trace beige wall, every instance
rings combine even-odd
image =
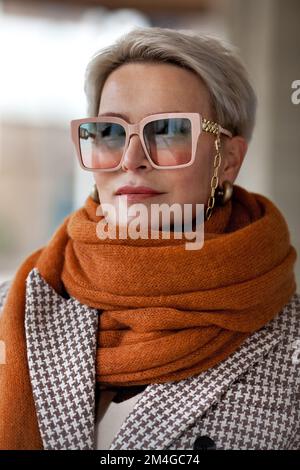
[[[0,126],[0,238],[1,279],[11,274],[24,258],[46,242],[49,236],[55,229],[65,213],[71,208],[72,202],[74,158],[68,129],[35,127],[23,124],[10,123],[1,121]]]
[[[300,0],[253,0],[249,2],[237,0],[228,0],[224,10],[232,42],[238,45],[252,77],[259,101],[255,133],[242,168],[236,182],[252,190],[263,193],[275,202],[286,218],[290,231],[292,241],[298,253],[296,271],[298,290],[300,289],[300,183],[300,107],[291,103],[291,83],[300,77],[299,55],[300,49],[300,30],[299,26],[300,10]]]

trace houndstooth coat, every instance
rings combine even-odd
[[[294,294],[288,303],[277,316],[264,327],[247,338],[238,350],[216,366],[198,375],[180,381],[161,384],[148,384],[113,440],[110,449],[180,450],[205,449],[300,449],[300,294]],[[30,272],[26,281],[25,327],[28,364],[39,427],[44,449],[95,449],[95,369],[96,337],[99,312],[74,298],[61,297],[44,279],[35,267]],[[11,280],[0,285],[0,309],[2,309]]]

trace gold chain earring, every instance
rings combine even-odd
[[[95,185],[94,183],[93,188],[90,194],[90,195],[95,202],[100,203],[98,190],[96,184]]]
[[[208,202],[205,215],[207,221],[211,217],[212,211],[215,204],[215,192],[218,185],[218,170],[221,164],[221,156],[220,149],[221,145],[220,138],[220,132],[218,132],[216,136],[215,143],[215,147],[217,152],[214,158],[214,170],[213,175],[211,179],[211,193]]]
[[[221,188],[218,185],[218,171],[221,164],[221,155],[220,150],[221,146],[220,137],[220,133],[218,133],[215,142],[215,147],[217,151],[214,160],[214,172],[211,181],[211,193],[208,202],[206,212],[206,220],[208,220],[211,216],[214,205],[215,206],[216,202],[221,205],[225,205],[230,199],[232,195],[233,191],[233,186],[231,182],[227,180],[224,181]]]

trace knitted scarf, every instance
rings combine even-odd
[[[96,228],[103,215],[96,215],[98,204],[89,195],[82,207],[68,215],[45,246],[28,256],[18,269],[10,286],[0,319],[0,339],[6,343],[6,363],[0,365],[0,448],[41,448],[41,444],[31,387],[27,359],[24,327],[25,281],[30,270],[37,267],[45,280],[60,294],[66,292],[83,303],[99,310],[99,325],[97,337],[96,370],[96,382],[104,388],[110,386],[121,387],[179,380],[198,374],[222,361],[237,349],[246,338],[275,317],[296,291],[294,265],[297,255],[290,241],[289,231],[283,215],[268,198],[234,185],[232,199],[224,206],[217,206],[209,220],[204,223],[204,246],[198,250],[186,250],[184,239],[99,239]]]

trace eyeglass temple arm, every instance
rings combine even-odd
[[[218,134],[218,132],[222,133],[226,135],[231,138],[232,137],[232,133],[229,131],[220,126],[219,124],[213,121],[203,118],[202,123],[202,127],[203,131],[208,132],[214,134]]]

